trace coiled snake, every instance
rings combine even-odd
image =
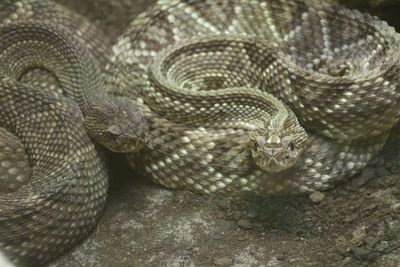
[[[108,79],[107,95],[103,94],[102,76],[93,57],[103,54],[98,48],[100,35],[94,34],[84,20],[47,1],[31,0],[13,1],[7,0],[0,3],[0,14],[3,21],[0,26],[1,128],[2,139],[1,170],[6,180],[0,200],[0,248],[16,261],[29,264],[40,264],[54,258],[81,240],[93,227],[105,201],[106,181],[104,165],[87,135],[112,150],[128,153],[128,160],[156,182],[171,188],[185,188],[202,192],[234,193],[245,189],[262,193],[294,193],[325,189],[337,182],[358,172],[381,150],[393,125],[399,120],[399,35],[384,22],[364,14],[320,1],[252,0],[160,0],[157,4],[134,20],[113,48],[112,61],[106,70]],[[54,75],[63,95],[33,88],[30,83],[21,83],[25,72],[33,68],[44,69]],[[32,172],[31,180],[25,184],[26,174]],[[78,103],[81,110],[73,103],[64,96]]]
[[[13,1],[7,0],[0,2],[0,197],[0,250],[20,266],[40,266],[73,247],[92,230],[100,215],[106,198],[108,180],[104,161],[88,136],[114,151],[134,151],[141,135],[143,119],[130,99],[104,97],[104,81],[100,66],[107,61],[106,38],[85,19],[50,1],[34,0]],[[39,81],[49,81],[48,85],[30,80],[32,71],[39,73]]]
[[[306,192],[328,188],[338,181],[351,176],[364,167],[372,157],[380,151],[392,127],[399,119],[399,36],[394,29],[378,19],[325,1],[245,0],[188,1],[160,0],[157,4],[134,20],[113,48],[112,63],[108,69],[114,79],[113,94],[131,97],[141,107],[151,127],[146,137],[147,145],[138,158],[134,153],[128,156],[130,162],[160,184],[173,188],[186,188],[207,193],[216,192],[230,193],[245,190],[271,193]]]

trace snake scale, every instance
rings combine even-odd
[[[5,0],[0,3],[0,190],[0,249],[19,265],[40,265],[55,258],[75,245],[90,232],[97,220],[106,199],[107,177],[100,150],[91,143],[90,138],[115,152],[125,152],[131,165],[165,187],[186,189],[206,193],[234,193],[245,190],[266,194],[308,192],[325,189],[358,172],[381,150],[399,117],[399,35],[385,23],[374,17],[318,0],[161,0],[134,20],[113,48],[108,66],[103,69],[108,60],[106,38],[85,19],[50,1],[32,0]]]

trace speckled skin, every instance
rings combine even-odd
[[[336,183],[357,173],[381,150],[391,128],[398,120],[400,114],[398,82],[399,76],[399,35],[384,22],[365,14],[321,1],[309,1],[213,0],[199,1],[160,0],[157,4],[134,20],[113,48],[112,64],[107,68],[111,74],[112,94],[128,96],[141,106],[150,126],[145,150],[140,158],[133,154],[127,157],[135,167],[140,168],[156,182],[171,188],[183,188],[206,193],[220,192],[233,193],[244,189],[264,193],[292,193],[326,189]],[[189,110],[199,98],[190,95],[187,84],[201,84],[194,91],[209,90],[210,81],[212,86],[220,85],[257,87],[261,91],[273,94],[287,105],[296,115],[309,134],[307,146],[294,167],[273,175],[264,171],[254,164],[249,145],[249,129],[235,125],[231,127],[190,123],[179,119],[183,113],[191,114],[204,121],[209,113],[200,107]],[[211,61],[219,56],[212,52],[213,45],[201,48],[203,53],[197,60],[182,58],[183,63],[197,67],[194,71],[182,69],[181,79],[173,76],[174,69],[164,68],[164,75],[173,87],[187,96],[166,99],[162,97],[160,83],[154,80],[151,74],[152,61],[164,49],[171,49],[171,44],[177,44],[196,37],[221,34],[255,36],[279,51],[280,57],[269,65],[257,63],[258,58],[248,59],[250,46],[234,53],[226,59],[223,76],[218,76],[218,67]],[[153,105],[156,97],[162,105],[170,101],[169,107],[164,110],[158,108],[160,104]],[[253,77],[267,77],[262,85]],[[216,117],[210,116],[210,120],[216,121]],[[220,77],[213,80],[208,77]]]
[[[16,161],[16,154],[2,159],[2,183],[8,186],[8,191],[2,190],[0,197],[0,249],[15,262],[23,266],[37,266],[55,258],[78,243],[92,230],[100,215],[106,198],[107,184],[107,177],[104,163],[100,160],[100,156],[88,137],[83,124],[83,117],[76,104],[63,100],[57,100],[53,95],[45,93],[12,81],[3,79],[0,83],[0,96],[1,138],[4,143],[1,153],[6,156],[8,149],[22,149],[27,154]],[[21,144],[16,144],[3,137],[11,135],[20,140]],[[20,163],[25,164],[28,155],[30,170],[21,169]],[[29,177],[28,181],[21,180],[18,176]]]
[[[0,1],[0,251],[19,266],[41,266],[72,248],[90,233],[100,217],[106,198],[108,182],[105,164],[99,151],[89,139],[85,126],[84,115],[77,103],[82,104],[85,96],[78,85],[94,84],[98,83],[96,62],[89,63],[90,53],[85,51],[93,45],[99,46],[91,51],[94,55],[98,54],[99,62],[106,61],[106,57],[102,52],[103,46],[97,37],[95,29],[84,19],[48,1],[6,1]],[[30,81],[36,72],[41,77],[35,82]],[[79,39],[72,38],[71,32],[84,36]],[[86,66],[86,71],[83,75],[79,71],[81,66]],[[25,74],[35,68],[42,68],[31,74]],[[69,100],[66,95],[75,101]]]
[[[41,1],[39,0],[24,0],[20,1],[16,0],[2,0],[0,4],[0,24],[5,25],[11,23],[34,21],[49,22],[47,23],[53,24],[57,22],[57,25],[61,26],[70,31],[73,36],[78,36],[81,41],[82,45],[86,46],[89,51],[95,55],[96,59],[100,62],[101,67],[106,64],[110,55],[109,46],[110,48],[110,40],[104,36],[102,32],[100,31],[86,19],[61,5],[55,3],[48,0]]]
[[[44,69],[51,74],[54,68],[58,68],[57,82],[63,83],[63,88],[57,88],[57,84],[48,89],[54,90],[58,93],[68,97],[78,103],[85,118],[85,125],[91,137],[106,147],[116,152],[136,151],[136,142],[142,139],[142,131],[146,128],[141,114],[131,100],[123,97],[114,98],[105,96],[103,75],[100,71],[104,68],[109,60],[108,43],[109,39],[85,19],[62,6],[48,0],[43,1],[37,0],[25,0],[19,1],[7,0],[1,2],[0,21],[2,27],[14,27],[19,24],[22,37],[18,37],[19,41],[25,38],[31,44],[16,43],[13,49],[30,51],[30,46],[36,48],[42,45],[41,49],[50,53],[42,54],[40,59],[36,60],[29,59],[31,64],[34,63],[36,68]],[[21,66],[30,70],[18,73],[21,79],[30,80],[32,66]],[[50,84],[48,76],[45,71],[36,71],[35,75],[39,74],[39,78],[35,78],[36,83],[39,79]],[[59,60],[47,60],[47,57],[54,57],[53,46],[64,52],[64,55],[55,55]],[[43,44],[34,44],[30,42],[30,38],[39,43],[44,39]],[[37,27],[29,29],[29,25],[41,25]],[[8,74],[17,75],[10,69]],[[62,39],[69,39],[68,44]],[[28,35],[29,31],[35,34]],[[45,30],[52,27],[50,31]]]
[[[26,182],[30,180],[31,173],[31,169],[28,157],[25,152],[24,146],[20,139],[3,128],[0,128],[0,137],[1,135],[0,144],[0,178],[1,176],[0,185],[0,192],[9,192],[13,191],[21,186]]]

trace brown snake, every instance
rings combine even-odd
[[[19,266],[41,266],[73,247],[91,232],[101,214],[106,198],[108,179],[104,161],[89,137],[114,151],[134,151],[141,136],[143,120],[132,101],[123,97],[113,98],[105,97],[102,69],[107,59],[107,38],[84,18],[51,1],[35,0],[5,0],[0,2],[0,221],[0,250]]]
[[[310,192],[325,189],[358,172],[380,151],[399,116],[399,35],[385,23],[376,18],[317,0],[162,0],[134,20],[113,48],[112,61],[107,68],[108,80],[107,95],[104,89],[101,65],[108,61],[101,35],[83,18],[47,0],[3,0],[0,5],[0,249],[15,262],[21,265],[40,265],[60,255],[80,242],[93,229],[106,199],[107,181],[104,162],[89,137],[114,151],[128,152],[128,160],[156,182],[171,188],[183,188],[206,193],[235,193],[248,190],[263,194]],[[56,84],[56,92],[31,80],[30,71],[50,73]]]
[[[230,193],[247,190],[263,193],[295,193],[325,189],[358,172],[381,150],[391,129],[399,119],[399,36],[392,27],[377,18],[324,1],[248,0],[160,1],[134,20],[113,48],[112,64],[108,68],[113,86],[109,93],[134,99],[144,113],[150,128],[146,135],[146,147],[142,153],[129,155],[128,160],[158,183],[171,188],[184,188],[207,193],[217,192]]]

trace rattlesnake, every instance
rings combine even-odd
[[[185,188],[208,193],[250,190],[262,193],[301,192],[327,188],[336,182],[357,173],[383,146],[390,130],[398,119],[398,36],[393,29],[377,19],[354,11],[316,1],[206,0],[163,0],[135,19],[113,49],[112,63],[108,66],[108,96],[102,95],[101,82],[93,55],[106,62],[99,37],[85,20],[48,1],[34,0],[0,1],[0,54],[1,172],[6,180],[0,200],[0,249],[20,264],[38,265],[53,259],[76,244],[92,229],[104,204],[107,185],[104,163],[86,133],[111,150],[129,152],[128,160],[158,182],[171,188]],[[43,68],[54,75],[60,86],[60,93],[37,90],[25,75],[25,71],[35,67]],[[290,128],[297,133],[292,136],[281,136]],[[65,99],[64,95],[80,104]],[[149,128],[142,119],[142,112]],[[90,85],[82,88],[74,85]],[[32,172],[31,181],[26,178]]]
[[[105,202],[108,183],[105,164],[99,149],[94,146],[89,136],[113,151],[135,151],[143,129],[143,118],[131,100],[124,98],[106,98],[102,70],[108,60],[106,37],[84,18],[51,1],[35,0],[2,0],[0,4],[0,178],[0,250],[20,266],[40,266],[76,245],[92,230],[100,215]]]
[[[208,193],[216,192],[229,193],[248,190],[264,193],[294,193],[325,189],[358,172],[381,150],[392,127],[399,119],[399,36],[392,27],[377,18],[324,1],[248,0],[160,0],[151,8],[136,18],[113,47],[112,63],[106,68],[110,74],[111,94],[130,97],[140,106],[147,119],[150,128],[146,136],[146,145],[139,157],[134,152],[127,156],[132,165],[157,182],[171,188],[183,188]],[[289,133],[288,124],[297,129],[297,134]],[[280,105],[289,107],[282,114]],[[277,102],[272,98],[276,98],[284,103],[271,105]],[[298,122],[291,116],[292,112],[297,116]],[[307,136],[299,126],[304,126]]]

